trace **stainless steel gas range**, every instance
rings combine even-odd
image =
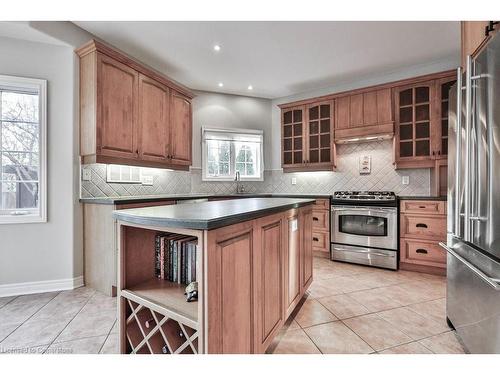
[[[398,242],[397,198],[393,192],[355,191],[334,192],[331,202],[331,259],[334,260],[367,265],[397,270],[398,260],[397,254]]]

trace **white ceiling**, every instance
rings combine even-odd
[[[331,86],[351,80],[383,74],[410,66],[425,64],[447,59],[456,59],[458,66],[460,43],[460,31],[459,22],[244,22],[106,22],[84,21],[75,24],[159,70],[192,89],[274,98],[281,97]],[[216,54],[213,49],[214,44],[220,44],[222,49]],[[247,88],[250,83],[254,88],[251,93]],[[219,82],[225,83],[222,88],[218,87]]]

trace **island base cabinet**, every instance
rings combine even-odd
[[[287,318],[300,301],[305,291],[312,281],[312,208],[304,207],[207,232],[207,275],[206,279],[207,291],[207,353],[264,353],[278,333]]]

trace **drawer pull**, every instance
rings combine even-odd
[[[416,249],[416,253],[421,254],[426,254],[429,252],[425,249]]]
[[[317,217],[313,217],[313,221],[319,221],[319,219]]]
[[[424,209],[427,207],[425,206],[419,206],[419,208]]]
[[[317,237],[313,237],[313,241],[319,242],[319,239]]]
[[[415,227],[420,228],[428,228],[427,224],[421,223],[419,223],[415,225],[417,226]]]

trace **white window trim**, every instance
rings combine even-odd
[[[4,215],[0,214],[0,224],[41,223],[47,222],[47,144],[47,80],[12,76],[0,75],[0,86],[3,87],[23,88],[29,90],[36,89],[39,93],[39,183],[39,209],[37,214],[9,215]]]
[[[206,154],[207,156],[207,144],[204,135],[205,131],[214,132],[232,133],[243,134],[247,134],[260,135],[262,139],[260,143],[260,155],[259,159],[260,169],[260,177],[240,177],[240,181],[264,181],[264,154],[263,145],[264,141],[263,136],[264,132],[261,130],[233,128],[216,128],[202,127],[201,131],[202,155],[202,181],[223,182],[235,181],[235,163],[231,160],[230,167],[230,176],[226,177],[217,177],[207,176],[207,170],[208,168]],[[234,154],[234,145],[232,142],[231,147],[231,154]]]

